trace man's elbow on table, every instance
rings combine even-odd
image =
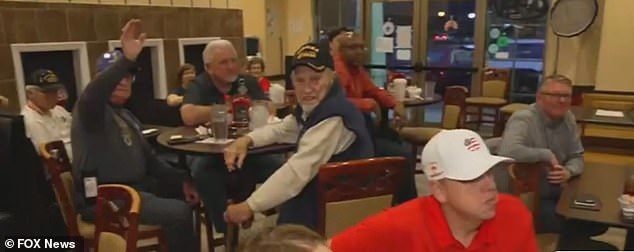
[[[199,111],[195,105],[189,104],[185,104],[181,107],[180,111],[183,122],[186,126],[196,126],[203,123],[204,120],[201,120],[201,117]]]

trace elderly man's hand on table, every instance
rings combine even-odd
[[[249,145],[252,143],[252,139],[248,136],[244,136],[239,138],[227,147],[224,150],[224,155],[225,163],[227,167],[230,172],[237,168],[241,168],[243,164],[245,157],[246,157]]]

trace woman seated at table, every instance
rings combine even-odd
[[[179,68],[178,72],[177,79],[179,83],[179,86],[170,92],[166,99],[167,104],[171,107],[176,107],[180,106],[183,102],[184,95],[188,84],[194,79],[196,78],[196,71],[195,66],[190,64],[186,63]]]
[[[373,156],[373,144],[366,127],[361,112],[347,100],[341,87],[334,77],[333,71],[323,63],[323,55],[316,44],[309,43],[299,48],[296,52],[291,74],[299,105],[294,114],[288,116],[280,123],[258,129],[239,139],[225,149],[225,161],[229,171],[241,167],[250,145],[255,147],[279,143],[297,143],[297,151],[257,190],[245,201],[228,207],[224,218],[229,222],[240,223],[250,220],[254,212],[261,212],[281,205],[278,224],[298,224],[317,229],[317,182],[315,178],[323,163],[368,158]]]
[[[253,76],[254,77],[258,80],[258,83],[263,92],[267,94],[268,96],[270,86],[271,84],[269,80],[264,76],[265,66],[263,59],[259,57],[251,57],[247,59],[246,72]]]

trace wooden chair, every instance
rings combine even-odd
[[[444,129],[455,129],[464,127],[465,115],[466,99],[468,91],[464,86],[450,86],[445,89],[444,102],[442,120],[440,128],[436,127],[405,127],[400,130],[399,133],[402,138],[412,144],[412,152],[414,156],[418,156],[418,150],[419,146],[423,146],[437,133]],[[417,173],[421,173],[423,172],[417,169]]]
[[[533,222],[536,231],[541,223],[540,223],[538,218],[540,213],[540,192],[539,188],[540,184],[542,169],[549,164],[543,163],[514,163],[508,167],[509,175],[509,182],[512,194],[521,199],[532,208]],[[553,251],[558,241],[559,234],[555,233],[541,233],[536,235],[538,246],[542,251],[547,250]],[[522,194],[532,193],[532,197],[528,198],[522,197]]]
[[[94,246],[95,228],[94,224],[83,221],[80,215],[76,213],[74,206],[74,200],[75,189],[74,180],[72,175],[70,162],[63,141],[55,141],[40,145],[40,154],[47,170],[51,177],[52,186],[64,220],[67,226],[69,235],[74,236],[82,236],[85,241],[85,251]],[[149,251],[165,247],[160,251],[167,251],[166,246],[166,240],[163,236],[159,226],[142,225],[140,228],[139,239],[143,240],[146,239],[158,238],[158,244],[143,247],[139,250]]]
[[[478,120],[469,122],[477,122],[476,132],[478,131],[482,123],[497,123],[499,109],[508,103],[508,93],[510,82],[510,69],[486,69],[483,73],[481,90],[480,95],[466,98],[466,103],[468,107],[475,107],[477,112],[467,112],[467,115],[476,115]],[[484,120],[483,108],[491,108],[495,111],[493,115],[487,114],[487,116],[491,116],[495,119],[488,121]]]
[[[506,123],[512,114],[517,111],[524,110],[529,108],[529,104],[517,103],[512,103],[502,107],[499,109],[498,118],[496,121],[494,128],[494,137],[496,137],[501,136],[504,130]]]
[[[532,201],[531,205],[532,209],[533,218],[535,221],[539,215],[540,203],[540,189],[539,191],[542,170],[548,164],[540,163],[514,163],[508,167],[510,187],[513,195],[519,197],[523,194],[532,193],[532,197],[530,197],[528,201]],[[536,220],[535,227],[539,224]]]
[[[137,248],[137,243],[139,236],[139,213],[141,201],[140,197],[137,191],[129,186],[118,184],[99,185],[96,207],[96,228],[95,232],[96,242],[96,252],[103,251],[116,251],[135,252]]]
[[[391,206],[393,195],[402,179],[406,163],[405,157],[381,157],[354,161],[324,164],[320,169],[318,176],[318,190],[319,194],[318,211],[318,232],[325,237],[330,237],[358,223],[369,216],[376,214]]]

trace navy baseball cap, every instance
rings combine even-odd
[[[119,50],[115,50],[113,51],[107,52],[101,55],[97,60],[97,66],[96,64],[97,69],[97,73],[101,73],[102,72],[115,63],[115,62],[124,57],[123,53]],[[138,67],[134,67],[130,69],[129,69],[132,74],[136,73],[140,70]]]
[[[306,66],[318,72],[322,72],[328,67],[325,58],[328,52],[320,49],[319,45],[312,43],[308,43],[301,46],[295,53],[293,63],[291,70],[293,70],[299,66]]]
[[[56,91],[65,87],[60,81],[56,73],[51,70],[45,69],[37,69],[28,76],[26,85],[35,86],[39,87],[41,91],[45,92],[52,91]]]

